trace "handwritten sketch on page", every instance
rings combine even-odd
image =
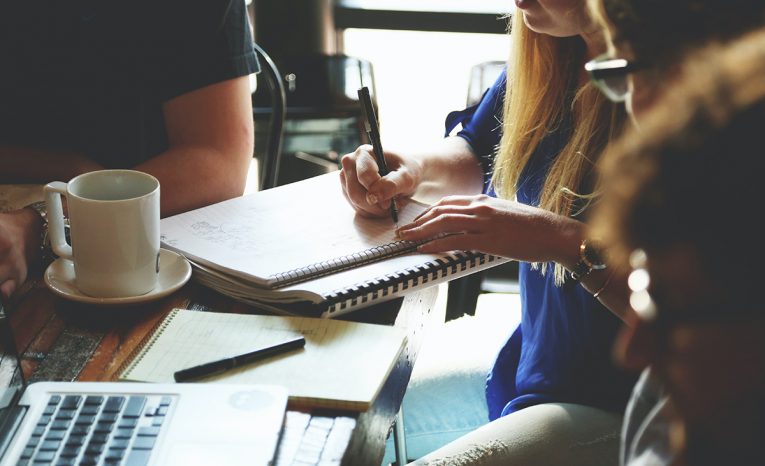
[[[268,190],[206,207],[162,220],[162,242],[171,248],[180,247],[191,260],[199,260],[204,266],[205,258],[213,258],[212,262],[234,274],[242,273],[249,278],[256,278],[266,287],[276,274],[364,251],[376,246],[396,242],[394,225],[390,218],[367,218],[356,214],[343,196],[339,181],[334,173],[286,186],[293,189]],[[410,200],[399,208],[400,225],[409,223],[427,207],[423,204]]]
[[[161,220],[162,246],[180,252],[192,262],[195,281],[243,302],[280,314],[334,316],[408,293],[417,288],[427,287],[503,263],[509,259],[474,251],[451,251],[433,255],[416,252],[417,242],[399,240],[395,236],[395,225],[390,217],[368,218],[356,214],[343,195],[337,173],[329,173],[166,218]],[[409,223],[428,207],[424,204],[403,198],[399,204],[399,224]]]

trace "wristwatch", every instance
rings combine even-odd
[[[579,247],[579,260],[571,271],[571,276],[576,282],[594,270],[602,270],[607,268],[607,265],[603,259],[601,254],[600,249],[595,241],[584,239]]]
[[[40,201],[24,206],[34,210],[40,217],[42,221],[41,231],[40,250],[41,264],[46,265],[51,262],[54,258],[51,248],[48,236],[48,228],[47,207],[45,201]]]

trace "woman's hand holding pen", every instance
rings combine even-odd
[[[568,260],[581,238],[583,228],[581,222],[534,207],[512,201],[481,195],[465,196],[448,196],[432,206],[411,223],[403,226],[397,232],[400,239],[415,240],[435,238],[419,247],[419,252],[432,253],[459,250],[468,250],[484,252],[523,261],[539,262]]]
[[[378,174],[379,168],[375,159],[371,145],[365,144],[357,148],[355,152],[342,156],[342,169],[340,173],[342,188],[345,196],[353,207],[359,214],[370,217],[385,217],[390,215],[390,202],[393,197],[410,196],[416,189],[420,183],[422,170],[420,163],[416,160],[407,158],[392,152],[385,152],[385,156],[390,172],[384,178]]]

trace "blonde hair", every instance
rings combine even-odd
[[[621,105],[612,104],[591,84],[579,85],[585,53],[585,44],[579,36],[560,38],[534,32],[526,26],[520,13],[512,18],[512,42],[508,68],[507,88],[504,106],[503,132],[494,167],[492,182],[497,193],[508,200],[515,197],[521,175],[541,142],[548,134],[561,130],[564,124],[571,124],[569,140],[550,166],[538,200],[538,206],[557,214],[575,217],[580,215],[592,198],[596,163],[607,142],[615,136],[621,128],[625,113]],[[565,270],[561,265],[555,264],[555,284],[563,284]],[[534,267],[546,272],[547,264],[535,263]]]

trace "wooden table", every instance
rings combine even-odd
[[[136,305],[106,307],[66,301],[52,294],[37,273],[6,305],[21,357],[21,365],[28,382],[43,381],[112,381],[116,379],[119,367],[152,327],[174,308],[207,311],[245,313],[258,311],[202,286],[192,281],[173,294],[158,301]],[[421,343],[424,328],[432,322],[443,322],[443,310],[433,311],[439,288],[432,287],[398,299],[360,310],[342,317],[349,320],[404,327],[408,335],[407,344],[374,404],[368,411],[359,414],[339,411],[308,412],[315,416],[349,416],[356,418],[356,424],[340,464],[351,466],[380,465],[385,449],[385,442],[401,403]],[[0,186],[0,211],[8,197]]]

